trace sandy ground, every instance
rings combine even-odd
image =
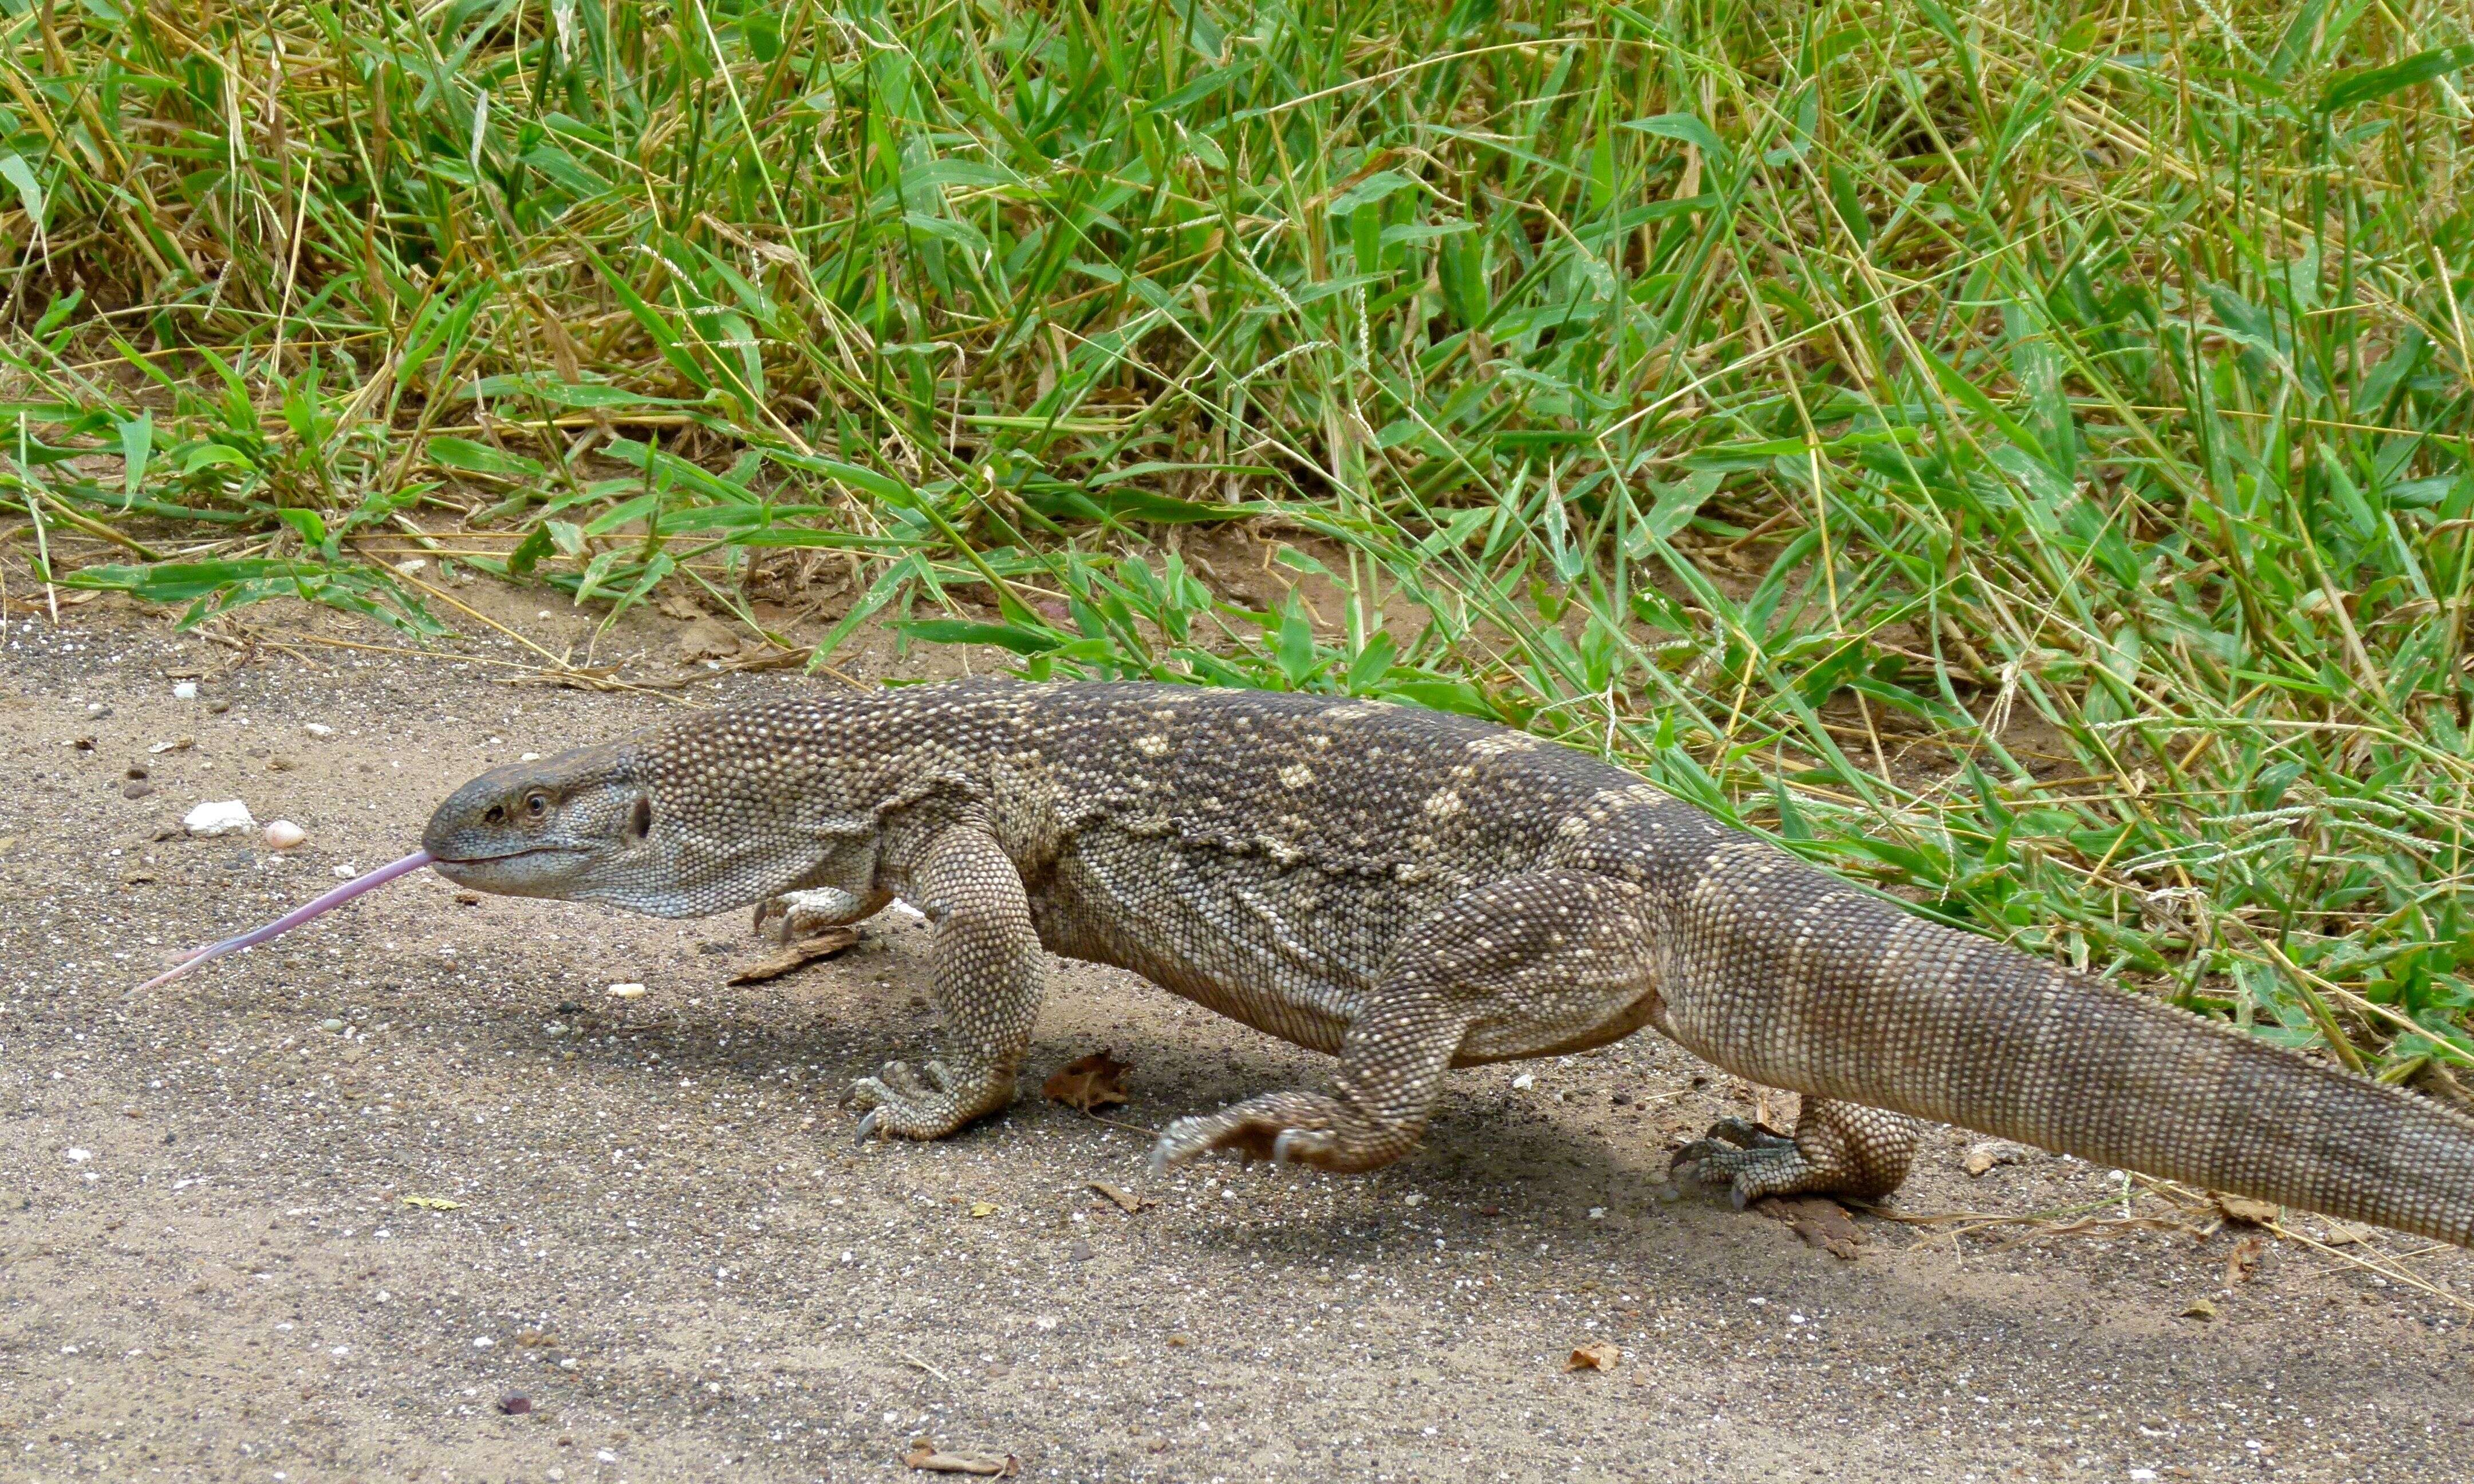
[[[619,1480],[902,1477],[913,1438],[1066,1479],[2467,1479],[2474,1467],[2474,1258],[2394,1236],[2357,1246],[2445,1291],[2435,1295],[2296,1242],[2268,1241],[2247,1280],[2228,1280],[2246,1233],[1997,1225],[1966,1233],[1861,1215],[1852,1261],[1664,1180],[1670,1148],[1754,1095],[1648,1035],[1593,1055],[1461,1073],[1421,1153],[1373,1177],[1333,1178],[1217,1162],[1151,1180],[1142,1127],[1258,1090],[1324,1078],[1326,1065],[1113,970],[1058,963],[1030,1077],[1105,1046],[1131,1065],[1131,1104],[1103,1121],[1035,1099],[942,1144],[854,1147],[838,1094],[851,1077],[933,1046],[919,930],[888,918],[841,958],[743,989],[723,981],[761,951],[738,919],[670,924],[567,904],[459,899],[429,874],[158,993],[132,993],[179,947],[230,934],[411,848],[433,802],[475,770],[630,730],[661,707],[651,698],[508,685],[473,662],[313,646],[238,654],[101,602],[54,626],[17,611],[0,649],[0,1479]],[[2100,1201],[2112,1173],[2039,1154],[1971,1180],[1952,1132],[1936,1138],[1897,1209],[2025,1215]],[[309,844],[279,858],[251,838],[158,838],[193,803],[230,797],[305,826]],[[251,621],[383,645],[381,634],[263,609]],[[556,648],[580,629],[508,595],[508,617]],[[805,682],[745,674],[697,687],[703,701]],[[1576,1346],[1617,1346],[1612,1372],[1564,1371]],[[878,639],[853,662],[869,680],[901,666]],[[1128,1213],[1091,1182],[1143,1197]]]

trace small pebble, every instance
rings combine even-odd
[[[320,1022],[319,1030],[329,1033],[337,1033],[345,1029],[346,1023],[342,1018],[330,1017]]]
[[[124,784],[121,791],[124,799],[136,800],[146,798],[156,792],[154,785],[142,780],[133,780]]]
[[[198,694],[198,686],[194,681],[181,681],[174,685],[174,699],[184,701],[195,700]]]
[[[634,999],[643,996],[647,992],[646,987],[640,983],[618,983],[610,985],[606,993],[612,997],[623,999]]]
[[[526,1415],[532,1410],[532,1403],[527,1397],[521,1395],[510,1395],[499,1400],[497,1406],[500,1412],[507,1415]]]
[[[281,772],[293,770],[297,765],[292,759],[279,755],[269,758],[267,765],[270,771]]]
[[[208,702],[207,708],[210,713],[219,714],[227,713],[230,708],[230,704],[229,700],[222,698],[217,698]]]
[[[332,735],[334,730],[332,727],[317,723],[307,723],[303,726],[305,732],[314,737],[325,737]]]
[[[1513,1078],[1512,1088],[1516,1090],[1524,1090],[1535,1087],[1535,1076],[1528,1073],[1522,1073]]]
[[[279,819],[269,823],[264,828],[263,839],[268,848],[279,850],[291,850],[305,841],[305,831],[298,825],[287,820]]]

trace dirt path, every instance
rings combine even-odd
[[[410,848],[434,801],[483,766],[629,730],[655,709],[645,698],[505,686],[454,660],[313,648],[251,660],[99,604],[61,629],[16,615],[0,649],[0,1478],[579,1480],[916,1478],[899,1461],[913,1437],[1064,1479],[2432,1479],[2474,1478],[2474,1311],[2292,1243],[2268,1243],[2249,1280],[2227,1283],[2241,1231],[2039,1234],[2014,1224],[1961,1237],[1866,1217],[1854,1261],[1665,1185],[1666,1151],[1749,1094],[1647,1035],[1599,1054],[1462,1073],[1421,1154],[1372,1178],[1334,1179],[1214,1163],[1153,1182],[1142,1134],[1034,1101],[941,1145],[853,1147],[837,1096],[850,1077],[930,1045],[918,930],[888,919],[843,957],[750,988],[722,982],[759,951],[737,920],[667,924],[576,906],[458,898],[425,873],[289,939],[145,998],[130,993],[179,946],[225,935]],[[1132,1064],[1130,1127],[1326,1073],[1322,1063],[1111,970],[1059,965],[1031,1075],[1105,1045]],[[1934,1141],[1901,1210],[2027,1212],[2101,1200],[2110,1173],[2038,1154],[1971,1181],[1952,1133]],[[232,798],[306,826],[309,844],[278,859],[252,839],[154,839],[194,802]],[[2474,1258],[2382,1237],[2426,1281],[2474,1297]],[[1612,1373],[1564,1373],[1575,1346],[1618,1345]],[[797,682],[747,675],[703,687],[704,700]],[[1128,1214],[1090,1182],[1155,1201]]]

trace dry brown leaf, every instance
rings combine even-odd
[[[835,927],[787,945],[778,951],[746,967],[731,976],[725,983],[735,986],[753,984],[777,978],[812,962],[840,953],[860,942],[860,933],[856,927]]]
[[[691,622],[677,639],[677,653],[683,661],[692,663],[709,658],[731,658],[740,651],[740,637],[729,626],[715,618],[705,616]]]
[[[1823,1250],[1844,1260],[1853,1260],[1864,1245],[1864,1237],[1845,1209],[1835,1202],[1822,1197],[1765,1197],[1754,1205],[1762,1214],[1787,1223],[1797,1236],[1810,1246]]]
[[[2253,1277],[2265,1252],[2266,1244],[2263,1238],[2255,1234],[2243,1238],[2229,1253],[2225,1268],[2225,1285],[2230,1288]]]
[[[2204,1297],[2194,1301],[2181,1311],[2181,1316],[2205,1320],[2216,1318],[2218,1311],[2217,1307],[2213,1302]]]
[[[903,1461],[910,1470],[991,1476],[1011,1477],[1020,1474],[1019,1459],[1013,1454],[999,1456],[941,1452],[930,1439],[918,1438],[912,1441]]]
[[[1998,1165],[2018,1163],[2027,1151],[2022,1146],[2010,1141],[1994,1140],[1977,1143],[1964,1156],[1963,1166],[1968,1175],[1979,1178]]]
[[[1586,1371],[1611,1372],[1617,1365],[1620,1355],[1619,1348],[1612,1342],[1598,1341],[1574,1349],[1563,1369],[1567,1372]]]
[[[1087,1113],[1103,1107],[1122,1105],[1129,1101],[1123,1085],[1123,1077],[1130,1065],[1114,1060],[1108,1047],[1100,1052],[1076,1059],[1057,1070],[1043,1084],[1043,1096]]]
[[[1141,1196],[1116,1185],[1103,1182],[1089,1182],[1088,1187],[1112,1202],[1128,1213],[1135,1213],[1146,1207],[1158,1205],[1157,1200]]]
[[[2213,1200],[2223,1216],[2229,1220],[2254,1226],[2265,1226],[2279,1220],[2283,1209],[2276,1204],[2243,1196],[2212,1191]]]

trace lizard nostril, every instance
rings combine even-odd
[[[494,804],[486,810],[483,817],[485,823],[495,825],[502,822],[505,816],[505,812],[502,806]]]

